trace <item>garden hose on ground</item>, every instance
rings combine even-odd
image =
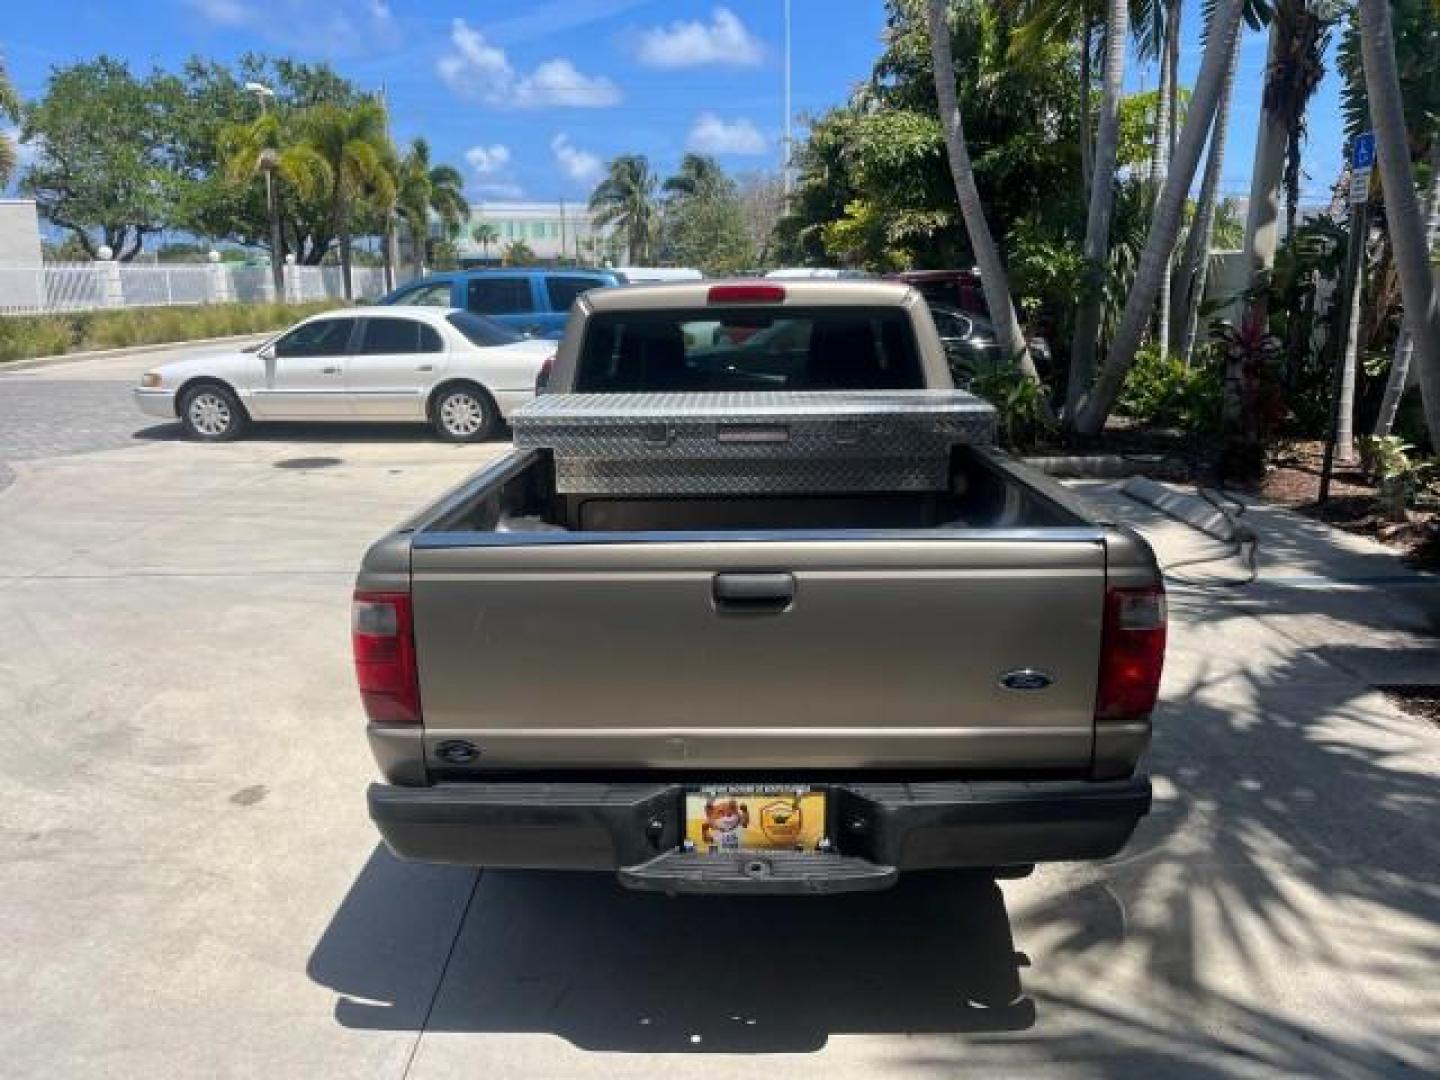
[[[1162,573],[1169,582],[1199,588],[1236,588],[1253,584],[1258,578],[1258,537],[1252,528],[1241,520],[1248,509],[1244,503],[1219,489],[1196,486],[1195,495],[1219,513],[1228,527],[1226,535],[1219,535],[1198,525],[1126,484],[1121,486],[1120,492],[1135,501],[1151,507],[1225,545],[1228,549],[1222,554],[1191,558],[1160,565]],[[1243,558],[1247,574],[1241,578],[1198,579],[1174,574],[1176,568],[1209,564],[1236,557]]]

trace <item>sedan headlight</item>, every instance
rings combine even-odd
[[[143,374],[140,381],[141,387],[148,388],[155,388],[162,385],[162,378],[159,373],[152,372]]]

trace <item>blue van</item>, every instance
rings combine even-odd
[[[562,336],[569,308],[575,297],[587,290],[620,284],[620,278],[610,270],[552,269],[490,269],[457,271],[434,274],[402,286],[380,299],[376,303],[455,307],[484,315],[516,331],[536,337],[558,339]]]

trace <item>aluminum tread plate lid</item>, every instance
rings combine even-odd
[[[511,415],[516,447],[522,449],[547,449],[555,456],[557,489],[564,493],[687,494],[934,490],[948,486],[949,449],[956,444],[992,444],[995,424],[994,408],[970,393],[942,391],[811,391],[542,395]]]

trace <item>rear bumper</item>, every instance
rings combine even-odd
[[[1119,852],[1151,806],[1149,778],[1135,777],[1117,781],[828,783],[831,851],[800,869],[759,856],[724,862],[727,856],[688,856],[678,850],[683,834],[683,783],[640,783],[499,781],[451,783],[416,788],[375,784],[368,791],[369,812],[389,847],[402,858],[428,862],[511,868],[617,870],[627,886],[665,891],[826,892],[885,887],[898,871],[943,868],[980,868],[1105,858]]]

